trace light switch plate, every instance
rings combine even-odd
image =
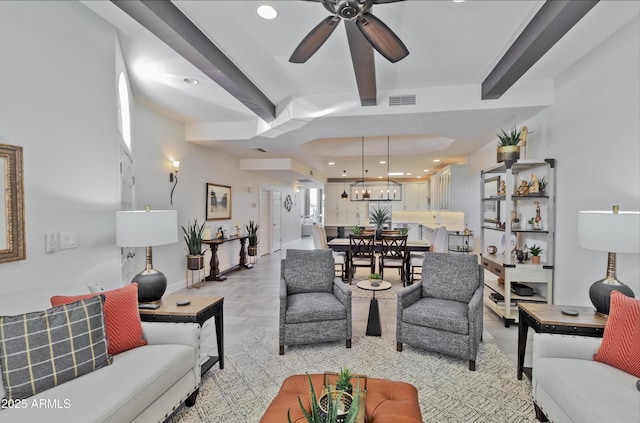
[[[48,254],[49,253],[57,251],[58,247],[58,234],[56,233],[46,233],[45,236],[45,250]]]
[[[78,232],[60,232],[60,236],[59,249],[61,250],[77,248],[78,246]]]

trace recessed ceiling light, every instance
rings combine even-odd
[[[413,174],[409,172],[405,174],[407,175],[405,176],[410,176]]]
[[[388,176],[403,176],[404,174],[404,172],[390,172],[389,171]]]
[[[200,83],[199,82],[197,79],[191,78],[184,78],[183,81],[188,84],[192,85],[196,85]]]
[[[382,176],[378,176],[378,179],[382,179],[384,177]]]
[[[417,179],[421,178],[421,175],[417,175],[416,178],[419,178]]]
[[[451,0],[455,3],[461,3],[465,2],[465,0]]]
[[[429,172],[429,169],[424,169],[423,172]]]
[[[259,16],[265,19],[269,20],[274,19],[277,17],[278,13],[275,8],[269,5],[262,5],[257,8],[257,12]]]
[[[433,162],[440,162],[440,159],[434,159]]]
[[[335,162],[328,162],[328,165],[332,166],[335,165]]]
[[[382,160],[383,161],[379,161],[379,164],[386,164],[386,161]]]

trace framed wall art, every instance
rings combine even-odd
[[[0,143],[0,190],[5,195],[0,195],[0,263],[22,260],[26,259],[25,232],[23,176],[23,151],[22,147]]]
[[[207,183],[206,192],[206,220],[224,220],[231,219],[232,215],[232,190],[231,186],[219,185],[211,183]]]

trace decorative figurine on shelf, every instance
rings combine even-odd
[[[499,196],[505,196],[506,194],[506,182],[503,180],[501,180],[500,183],[500,185],[498,193]]]
[[[519,196],[528,196],[529,192],[529,185],[527,181],[526,180],[522,180],[522,181],[516,192],[516,195]]]
[[[540,193],[539,192],[539,184],[537,175],[533,174],[531,174],[531,179],[529,183],[529,193],[536,194]]]
[[[222,239],[224,238],[224,234],[222,228],[223,227],[218,227],[218,231],[216,237],[216,239]]]
[[[534,229],[540,230],[542,227],[542,223],[540,203],[539,201],[533,201],[536,205],[536,215],[534,219]]]

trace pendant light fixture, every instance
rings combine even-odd
[[[390,137],[387,135],[387,178],[386,185],[383,180],[378,182],[374,181],[367,184],[368,169],[365,169],[364,150],[364,137],[361,138],[362,146],[361,158],[362,162],[362,180],[350,184],[350,192],[351,196],[350,201],[402,201],[402,185],[399,183],[390,179]],[[375,198],[370,197],[373,190],[380,195],[374,194]],[[343,199],[346,199],[346,190],[343,194]],[[386,195],[383,191],[386,187]]]
[[[343,193],[341,194],[341,198],[342,200],[346,200],[348,199],[348,195],[346,192],[346,184],[345,180],[346,174],[346,170],[343,170]]]

